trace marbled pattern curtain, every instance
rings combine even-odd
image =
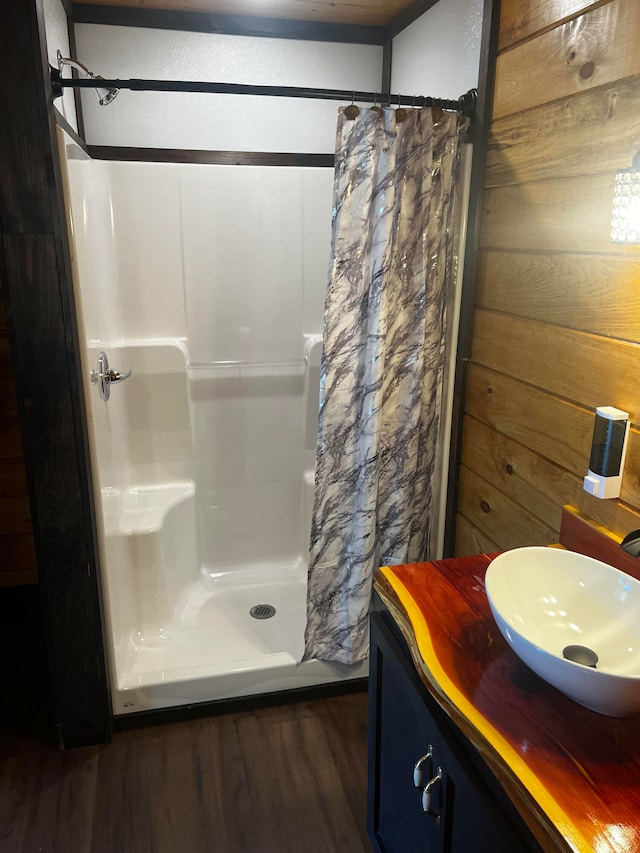
[[[458,164],[458,149],[465,127],[456,114],[445,112],[435,125],[431,109],[409,110],[403,123],[397,123],[395,110],[372,108],[350,121],[340,109],[337,134],[331,269],[325,312],[315,493],[310,550],[304,660],[315,658],[349,664],[367,658],[368,626],[373,574],[378,566],[426,559],[432,499],[432,481],[440,415],[447,295],[451,273],[453,188]]]

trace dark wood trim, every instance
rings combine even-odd
[[[6,270],[7,316],[38,565],[55,728],[60,748],[109,740],[112,724],[101,599],[93,491],[88,455],[88,440],[66,220],[44,28],[43,0],[19,0],[0,4],[0,51],[4,61],[4,84],[0,89],[0,113],[12,119],[0,124],[0,150],[4,166],[0,173],[0,218]]]
[[[273,166],[304,166],[333,168],[335,158],[333,154],[224,151],[187,149],[171,149],[88,145],[85,150],[93,159],[127,161],[232,165]]]
[[[382,69],[381,92],[385,95],[390,95],[391,91],[392,75],[392,64],[393,44],[392,39],[388,39],[383,46]]]
[[[440,0],[416,0],[411,6],[391,21],[387,28],[387,38],[392,39],[405,29],[422,15],[436,4]]]
[[[57,125],[62,128],[85,153],[89,154],[87,146],[84,140],[55,106],[54,109],[54,114]]]
[[[108,6],[73,3],[74,23],[106,24],[110,25],[236,35],[273,38],[361,44],[382,45],[387,38],[385,27],[257,17],[134,7]]]
[[[302,702],[365,691],[369,680],[365,677],[342,682],[312,686],[232,699],[202,702],[175,707],[114,716],[114,728],[118,731],[150,725],[163,724],[193,719],[214,714],[235,713],[297,702]]]
[[[77,51],[73,13],[73,8],[71,0],[67,0],[67,16],[70,52],[72,58],[77,58]],[[81,91],[76,89],[74,92],[74,98],[78,135],[83,141],[86,140],[86,136],[82,106]],[[73,74],[77,73],[74,69]]]
[[[468,369],[471,347],[475,286],[487,149],[491,121],[500,18],[500,0],[485,0],[480,55],[479,84],[475,118],[470,128],[470,138],[473,145],[473,152],[469,204],[463,273],[457,355],[453,401],[444,544],[444,557],[454,556],[456,517],[459,498],[459,476],[462,453],[462,441]]]

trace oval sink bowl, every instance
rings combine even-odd
[[[493,560],[486,573],[485,585],[492,613],[501,632],[514,651],[535,673],[579,704],[605,715],[623,717],[640,711],[640,582],[607,564],[571,551],[541,547],[527,547],[505,552]]]

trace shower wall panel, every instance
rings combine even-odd
[[[470,89],[478,86],[478,77],[484,0],[448,0],[434,4],[408,27],[393,39],[392,92],[418,92],[446,98],[456,98]]]
[[[119,336],[124,339],[161,338],[181,338],[185,336],[185,324],[181,233],[180,172],[178,166],[143,163],[111,162],[109,168],[115,257],[117,269]]]
[[[304,41],[99,25],[80,24],[75,27],[78,58],[104,77],[131,77],[328,88],[372,91],[379,90],[382,70],[382,50],[380,46]],[[99,106],[93,90],[81,95],[88,144],[191,149],[333,153],[335,145],[336,103],[330,102],[245,96],[123,91],[107,109]]]
[[[304,418],[308,406],[303,392],[314,395],[317,412],[317,387],[306,384],[305,341],[320,334],[329,258],[332,171],[318,169],[184,166],[181,175],[186,312],[193,424],[194,466],[197,472],[201,554],[205,571],[215,574],[241,566],[276,563],[299,567],[307,558],[301,542],[304,471],[314,460],[305,445]]]

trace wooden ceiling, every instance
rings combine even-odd
[[[126,7],[138,9],[154,9],[263,17],[307,21],[374,26],[388,26],[398,15],[414,5],[414,0],[351,0],[344,2],[329,0],[80,0],[83,4],[100,6],[104,5]]]

